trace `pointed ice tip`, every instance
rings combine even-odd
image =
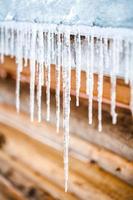
[[[56,130],[57,133],[59,133],[59,127],[57,127]]]
[[[89,119],[89,123],[87,124],[92,125],[92,119]]]
[[[18,114],[19,114],[20,110],[18,108],[16,109]]]
[[[79,107],[79,99],[77,99],[76,102],[76,107]]]
[[[50,120],[50,118],[48,117],[46,119],[48,123]]]
[[[100,123],[98,126],[98,131],[101,132],[102,130],[102,125]]]
[[[65,180],[65,192],[69,191],[68,190],[68,182],[69,181]]]
[[[114,126],[117,122],[117,114],[115,114],[112,118],[112,123]]]

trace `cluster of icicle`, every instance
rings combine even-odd
[[[102,105],[103,83],[103,74],[106,73],[111,77],[111,112],[113,125],[117,120],[117,115],[115,110],[116,104],[116,77],[124,71],[125,82],[131,84],[131,109],[133,113],[133,31],[126,29],[118,29],[78,26],[52,25],[15,22],[0,22],[0,60],[2,64],[4,61],[4,55],[11,55],[11,58],[15,56],[17,65],[16,96],[16,108],[19,113],[20,107],[20,83],[21,73],[24,67],[27,67],[27,63],[29,62],[30,68],[30,113],[31,121],[34,120],[35,87],[36,75],[37,73],[37,94],[38,116],[38,121],[41,122],[41,104],[42,86],[46,85],[46,99],[47,111],[46,115],[49,122],[50,118],[50,79],[51,63],[55,64],[56,68],[56,107],[57,131],[59,131],[60,119],[60,81],[62,75],[63,85],[63,117],[64,139],[64,162],[65,184],[65,191],[67,191],[68,173],[68,158],[69,136],[70,101],[71,81],[71,68],[76,67],[76,105],[79,106],[80,85],[81,79],[81,73],[82,67],[86,72],[86,93],[88,96],[88,123],[92,125],[93,117],[93,100],[94,78],[94,73],[98,74],[98,120],[98,130],[102,131]],[[46,76],[44,76],[44,71],[46,71]]]

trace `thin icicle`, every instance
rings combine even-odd
[[[29,41],[30,37],[29,39],[30,34],[28,30],[28,28],[29,27],[25,26],[24,33],[24,41],[25,39],[24,44],[24,67],[27,67],[28,63],[28,53]]]
[[[52,30],[51,35],[51,62],[54,63],[54,55],[55,57],[54,52],[55,54],[54,49],[54,32]]]
[[[19,62],[17,68],[17,73],[16,86],[16,109],[18,113],[20,110],[20,77],[21,69],[21,65]]]
[[[104,65],[107,70],[109,67],[109,58],[108,45],[108,38],[104,38],[104,62],[105,60]]]
[[[64,34],[64,55],[62,71],[63,75],[63,106],[64,130],[64,165],[65,183],[65,192],[67,192],[68,184],[68,158],[69,140],[69,127],[70,109],[70,92],[71,72],[71,58],[70,41],[70,33],[68,32]]]
[[[33,28],[31,31],[31,44],[30,59],[30,118],[32,122],[34,119],[34,109],[35,93],[35,58],[36,42],[36,29]]]
[[[129,61],[130,67],[130,109],[133,117],[133,69],[132,71],[133,67],[133,41],[130,45],[130,63]]]
[[[120,39],[117,38],[116,43],[116,48],[115,52],[116,54],[116,63],[115,61],[116,65],[116,76],[119,72],[120,68],[120,43],[121,43]]]
[[[125,55],[125,61],[124,66],[125,64],[124,68],[125,66],[125,83],[128,84],[129,82],[129,42],[126,40],[124,44],[125,44],[125,51],[124,49]]]
[[[80,86],[81,72],[81,37],[80,32],[79,32],[76,39],[76,106],[79,106],[79,100]]]
[[[87,47],[87,57],[86,60],[87,58],[86,63],[86,95],[90,94],[89,93],[89,78],[90,64],[90,37],[89,35],[86,39],[88,49]]]
[[[94,79],[93,81],[94,77],[93,78],[94,74],[93,76],[94,61],[94,38],[95,37],[91,36],[90,41],[90,64],[89,75],[88,79],[89,78],[88,82],[89,88],[88,94],[89,96],[89,102],[88,107],[89,105],[88,110],[88,114],[89,124],[92,124],[92,112],[93,96],[93,91]]]
[[[103,42],[102,38],[100,38],[99,45],[100,50],[99,55],[99,65],[98,80],[98,129],[100,133],[102,130],[102,102],[103,86]]]
[[[114,39],[112,43],[112,63],[111,78],[111,107],[112,123],[115,124],[116,124],[117,120],[117,115],[115,110],[116,106],[116,75],[117,65],[116,67],[117,62],[115,61],[117,61],[116,54],[116,39]]]
[[[43,64],[44,54],[44,50],[43,35],[43,30],[39,30],[38,37],[38,59],[37,57],[38,61],[38,66],[37,64],[38,70],[37,68],[38,74],[38,78],[37,93],[37,97],[38,113],[38,122],[41,122],[41,104],[42,88],[42,77],[44,77]]]
[[[39,63],[38,66],[38,78],[37,93],[37,97],[38,111],[38,122],[41,122],[41,103],[42,89],[41,79],[42,77],[42,69],[43,65]]]
[[[4,47],[5,49],[4,44],[5,46],[4,39],[4,35],[5,37],[4,32],[4,26],[2,26],[1,29],[1,45],[0,49],[1,47],[0,56],[0,63],[2,63],[3,65],[4,61]]]
[[[59,132],[60,118],[60,76],[61,60],[61,38],[60,31],[58,31],[57,46],[58,49],[56,50],[58,50],[57,57],[56,73],[56,126],[57,132]]]
[[[47,61],[46,65],[47,71],[46,86],[46,98],[47,112],[47,121],[51,120],[50,119],[50,79],[51,81],[50,75],[51,71],[50,73],[51,69],[50,71],[51,66],[51,64],[50,66],[51,62],[50,57],[51,59],[50,52],[51,52],[50,45],[51,47],[50,43],[51,45],[50,41],[51,43],[50,38],[51,40],[50,35],[50,29],[47,34]]]
[[[17,46],[18,44],[17,48],[16,57],[18,66],[17,64],[17,74],[16,89],[16,109],[18,113],[20,110],[20,74],[22,71],[23,64],[22,63],[22,33],[21,29],[18,28],[17,31]]]
[[[132,115],[133,117],[133,83],[132,83],[131,87],[130,91],[131,89],[130,94],[130,107]]]
[[[10,41],[11,39],[10,44],[10,49],[11,53],[9,54],[11,54],[11,58],[13,58],[14,54],[14,30],[12,26],[11,28],[11,34]]]
[[[4,51],[5,55],[8,55],[9,47],[9,31],[8,33],[9,30],[7,26],[5,26],[5,53]]]

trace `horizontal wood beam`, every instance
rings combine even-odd
[[[116,105],[119,107],[123,107],[127,109],[130,109],[130,89],[129,85],[126,85],[122,79],[117,79],[116,96]],[[15,59],[13,59],[9,57],[5,57],[5,60],[3,64],[0,64],[0,68],[2,76],[6,73],[6,72],[10,74],[15,78],[16,76],[16,68]],[[104,77],[103,92],[103,102],[109,104],[110,104],[110,87],[111,89],[110,78],[106,76]],[[81,76],[81,82],[80,97],[83,98],[87,99],[86,90],[86,73],[82,71]],[[30,73],[29,71],[29,67],[25,68],[21,74],[21,81],[28,82],[29,82],[29,77]],[[71,93],[73,95],[75,95],[76,82],[75,71],[76,70],[72,70]],[[54,65],[52,65],[51,70],[51,88],[54,89],[55,89],[56,85],[55,73],[55,69]],[[97,85],[98,77],[95,73],[94,78],[94,100],[97,100]],[[5,73],[2,71],[5,70]]]
[[[107,171],[117,176],[127,182],[133,185],[133,163],[121,157],[106,149],[89,143],[75,136],[71,135],[70,150],[70,155],[79,159],[87,163],[91,161],[95,162],[101,167]],[[16,115],[16,113],[15,109],[10,106],[4,105],[0,105],[0,122],[19,131],[39,141],[44,144],[49,146],[59,151],[63,151],[63,133],[64,132],[60,131],[60,134],[56,134],[55,131],[55,127],[47,123],[44,124],[42,123],[38,125],[37,121],[33,122],[35,123],[30,123],[29,118],[26,114],[22,113],[18,115]],[[7,128],[6,130],[2,125],[0,125],[1,132],[4,133],[11,135],[10,134]],[[6,144],[7,149],[9,148],[8,144],[7,146]]]
[[[4,133],[6,142],[1,148],[0,158],[4,158],[3,153],[14,159],[15,160],[11,162],[13,167],[15,162],[22,163],[23,168],[31,169],[41,177],[47,178],[50,182],[63,189],[64,181],[63,166],[62,157],[62,153],[54,150],[46,145],[42,144],[37,141],[32,139],[24,134],[13,128],[1,126],[1,131]],[[99,200],[100,197],[103,200],[117,200],[121,199],[122,200],[129,199],[133,197],[133,188],[127,184],[117,178],[102,170],[94,164],[84,163],[76,159],[72,158],[70,160],[69,190],[68,196],[69,194],[74,200],[74,195],[78,199],[85,200],[92,199]],[[16,170],[21,169],[20,165],[16,165]]]
[[[7,191],[8,191],[8,197],[9,195],[14,198],[13,199],[17,200],[21,200],[21,198],[14,199],[17,197],[13,194],[19,192],[24,199],[23,200],[33,199],[42,200],[42,199],[53,200],[57,199],[62,200],[77,200],[77,198],[72,195],[68,193],[66,194],[63,189],[62,189],[48,180],[43,176],[41,176],[35,171],[34,170],[18,160],[18,158],[14,159],[9,155],[2,151],[0,151],[0,164],[1,162],[0,168],[2,179],[1,181],[0,179],[0,185],[5,185],[4,189],[2,188],[1,188],[3,193]]]

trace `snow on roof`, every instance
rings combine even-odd
[[[0,21],[7,20],[23,21],[38,22],[50,23],[61,24],[69,24],[69,25],[73,24],[93,26],[110,27],[120,27],[133,28],[133,1],[131,0],[74,0],[37,0],[39,1],[31,0],[0,0]]]

